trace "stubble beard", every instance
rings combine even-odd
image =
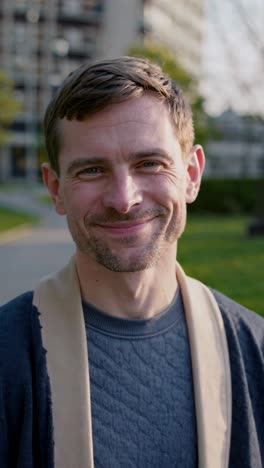
[[[75,223],[68,219],[68,225],[74,241],[79,251],[88,256],[95,262],[114,272],[133,273],[154,267],[158,262],[161,256],[171,244],[175,242],[181,235],[184,229],[186,214],[184,217],[184,222],[182,222],[182,217],[174,216],[168,226],[168,214],[164,207],[156,209],[149,210],[140,216],[121,215],[117,214],[98,218],[86,216],[84,225],[86,230],[84,231]],[[106,241],[93,235],[91,230],[96,224],[113,223],[119,221],[130,221],[136,219],[144,219],[157,217],[159,219],[153,221],[159,223],[159,228],[154,232],[149,240],[148,244],[143,247],[135,247],[138,240],[138,235],[131,235],[120,238],[119,243],[120,248],[116,249],[111,248]],[[121,253],[124,249],[125,253]]]

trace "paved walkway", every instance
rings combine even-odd
[[[40,201],[39,197],[42,195],[47,194],[47,191],[44,186],[40,185],[25,185],[19,186],[14,184],[4,189],[0,190],[0,204],[15,208],[17,210],[25,211],[33,214],[38,215],[45,217],[47,215],[51,212],[51,206],[48,204]]]
[[[57,215],[52,207],[39,202],[36,195],[44,190],[39,187],[35,187],[32,189],[23,189],[12,191],[0,192],[0,204],[4,204],[42,217],[41,223],[33,229],[18,233],[13,240],[0,244],[0,305],[22,292],[33,289],[36,283],[42,276],[58,269],[65,264],[67,260],[74,251],[74,245],[67,230],[65,218]]]

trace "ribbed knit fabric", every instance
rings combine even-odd
[[[192,376],[187,331],[183,311],[181,296],[179,293],[171,306],[154,318],[143,320],[128,320],[111,317],[98,310],[93,306],[84,303],[84,314],[88,338],[88,346],[91,386],[92,418],[95,468],[197,468],[196,428]]]

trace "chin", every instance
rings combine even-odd
[[[156,251],[146,254],[139,253],[134,256],[131,252],[129,256],[127,256],[113,253],[109,251],[107,253],[106,250],[102,256],[102,251],[99,253],[97,252],[94,260],[109,270],[114,272],[133,273],[146,270],[152,268],[157,264],[160,257],[160,253]]]

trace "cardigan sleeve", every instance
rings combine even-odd
[[[229,468],[254,468],[262,468],[264,464],[264,351],[264,318],[245,308],[219,293],[213,291],[219,305],[223,318],[227,338],[229,353],[231,373],[232,389],[232,425],[230,459]]]
[[[1,426],[0,445],[1,465],[10,468],[24,467],[37,468],[52,468],[53,464],[46,461],[48,456],[52,461],[51,444],[47,442],[52,439],[51,428],[51,415],[49,385],[45,364],[45,354],[41,342],[41,332],[37,313],[32,306],[32,293],[28,292],[22,295],[0,308],[0,414]]]

